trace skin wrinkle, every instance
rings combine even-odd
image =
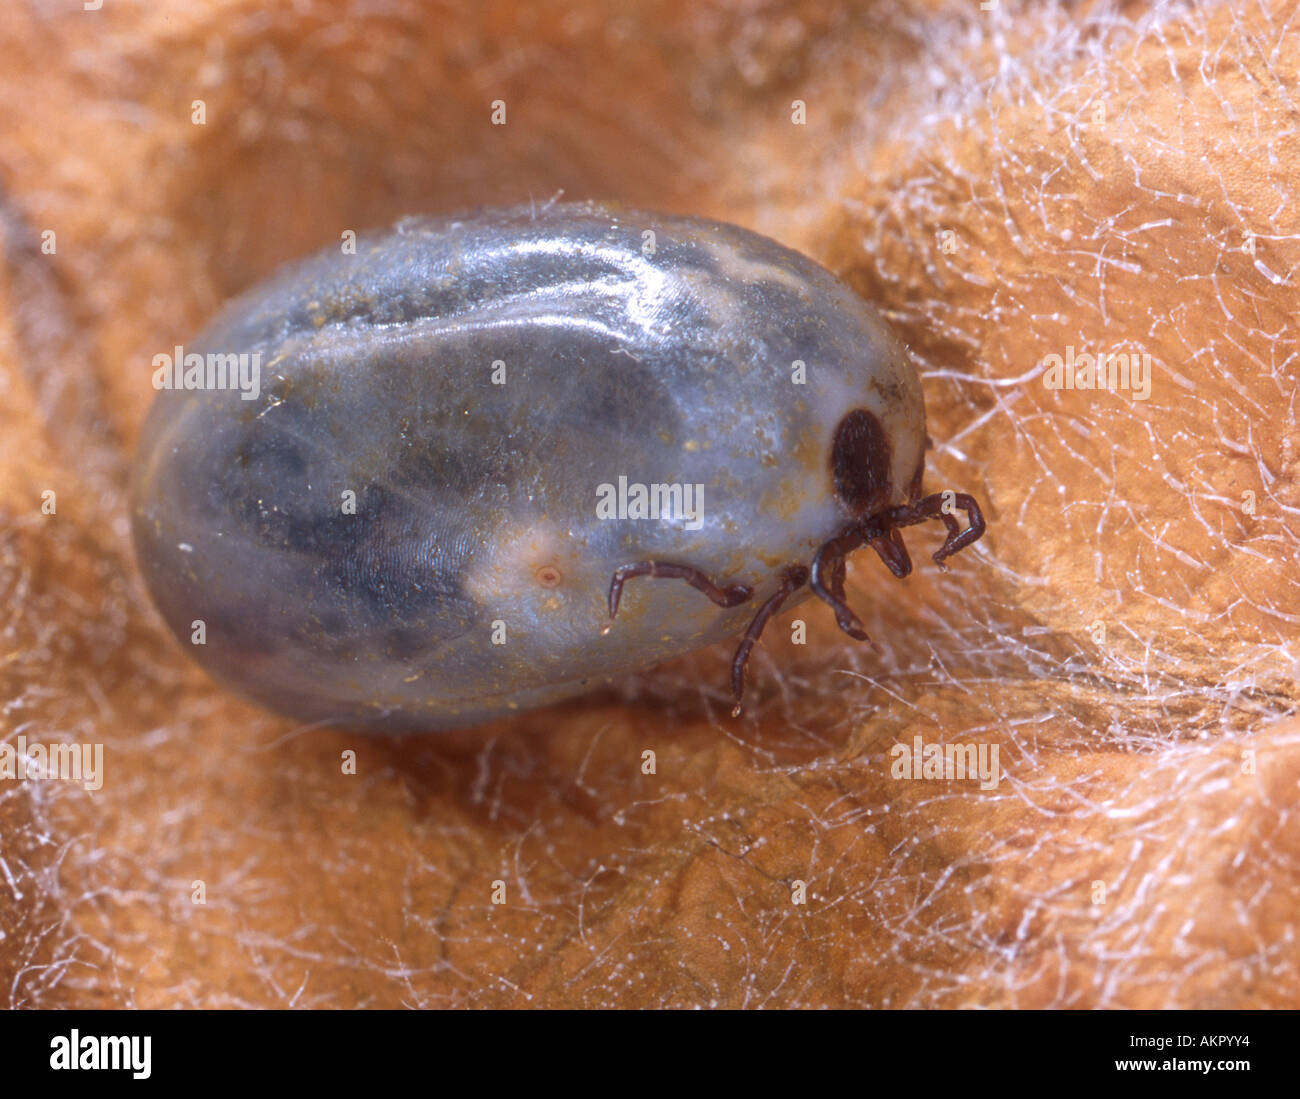
[[[1293,299],[1297,141],[1288,75],[1300,71],[1294,4],[1125,3],[834,5],[769,0],[518,8],[505,0],[464,12],[396,1],[362,25],[346,0],[298,13],[240,0],[166,2],[57,15],[19,4],[0,29],[3,219],[0,290],[0,737],[105,744],[105,787],[0,782],[0,1003],[28,1006],[820,1006],[1297,1007],[1299,721],[1295,720],[1300,496]],[[882,307],[919,363],[930,422],[926,492],[962,487],[984,503],[990,534],[941,573],[927,559],[942,539],[934,524],[906,532],[917,570],[901,584],[869,553],[850,560],[847,595],[882,655],[844,639],[820,604],[774,619],[753,657],[746,719],[730,721],[725,644],[593,697],[482,729],[413,739],[367,738],[275,719],[219,690],[174,646],[146,598],[130,557],[121,475],[150,399],[149,356],[191,338],[222,301],[292,257],[403,215],[550,198],[558,192],[734,221],[809,253]],[[1070,347],[1151,353],[1152,395],[1046,390],[1042,358]],[[929,742],[997,744],[1000,784],[891,779],[889,748],[919,735]],[[56,257],[30,248],[47,226],[59,232]],[[509,125],[489,127],[489,100],[507,99]],[[807,620],[808,645],[790,644],[791,619]],[[192,99],[207,100],[208,125],[189,123]],[[789,124],[794,98],[808,103],[807,126]],[[339,773],[344,749],[358,752],[358,775]],[[494,879],[507,882],[508,904],[489,903]],[[40,514],[44,489],[57,491],[57,515]]]

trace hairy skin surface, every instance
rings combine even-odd
[[[480,5],[473,16],[413,2],[360,25],[341,1],[304,16],[253,2],[165,3],[60,14],[19,2],[0,31],[0,416],[0,738],[104,744],[104,787],[0,781],[0,1002],[21,1006],[442,1005],[1300,1006],[1300,828],[1297,371],[1294,80],[1300,57],[1289,4],[1001,4],[831,5],[793,3]],[[826,264],[887,311],[920,367],[932,440],[925,490],[964,489],[984,503],[990,534],[940,574],[925,559],[943,536],[934,523],[905,532],[919,567],[900,584],[871,553],[852,558],[846,590],[881,654],[845,639],[820,603],[773,621],[754,657],[746,718],[730,721],[724,645],[587,700],[475,730],[398,741],[298,728],[214,687],[170,640],[133,569],[126,497],[128,458],[151,399],[150,358],[195,333],[221,302],[290,258],[408,213],[547,199],[561,191],[744,224]],[[890,749],[914,739],[999,747],[1000,783],[892,778]],[[1046,388],[1045,356],[1149,353],[1151,394]],[[507,101],[508,125],[489,125],[492,99]]]

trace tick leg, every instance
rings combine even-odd
[[[909,575],[913,566],[906,547],[898,530],[892,527],[886,532],[878,533],[868,539],[868,543],[878,554],[896,578],[902,579]]]
[[[929,519],[941,519],[948,531],[946,542],[933,556],[933,560],[942,567],[944,560],[978,540],[985,533],[986,527],[980,508],[971,495],[958,493],[953,494],[953,502],[956,508],[966,513],[969,525],[963,530],[954,515],[943,510],[944,493],[937,493],[921,499],[912,504],[892,509],[886,514],[891,527],[909,526]]]
[[[863,543],[863,535],[854,528],[821,545],[813,560],[810,583],[813,592],[833,609],[840,629],[856,640],[871,643],[860,620],[847,604],[844,596],[845,556]]]
[[[754,591],[745,584],[734,584],[724,588],[718,586],[699,570],[691,566],[661,561],[644,561],[638,563],[622,566],[615,570],[611,582],[608,599],[610,622],[603,632],[608,632],[618,611],[624,584],[629,579],[642,576],[654,578],[680,578],[701,592],[717,605],[723,607],[734,607],[750,599]]]
[[[738,717],[742,710],[742,699],[744,691],[744,673],[752,648],[758,640],[768,620],[776,613],[791,594],[809,580],[809,569],[801,565],[790,565],[783,571],[781,584],[777,591],[763,603],[752,620],[735,653],[732,666],[732,683],[734,703],[732,717]]]
[[[845,558],[841,557],[834,562],[829,586],[831,593],[842,601],[844,600],[844,586],[846,579],[846,567]]]

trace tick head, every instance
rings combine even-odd
[[[846,552],[850,543],[871,545],[897,578],[910,574],[912,563],[893,521],[898,501],[912,501],[919,495],[924,456],[907,484],[905,493],[894,485],[894,446],[879,418],[870,410],[859,408],[848,412],[836,427],[831,448],[830,466],[835,498],[851,523],[839,540]]]

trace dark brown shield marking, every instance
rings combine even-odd
[[[873,514],[886,506],[890,497],[890,474],[892,450],[888,439],[877,417],[867,410],[855,408],[842,419],[835,432],[830,459],[835,495],[849,513],[855,517],[863,517]]]

